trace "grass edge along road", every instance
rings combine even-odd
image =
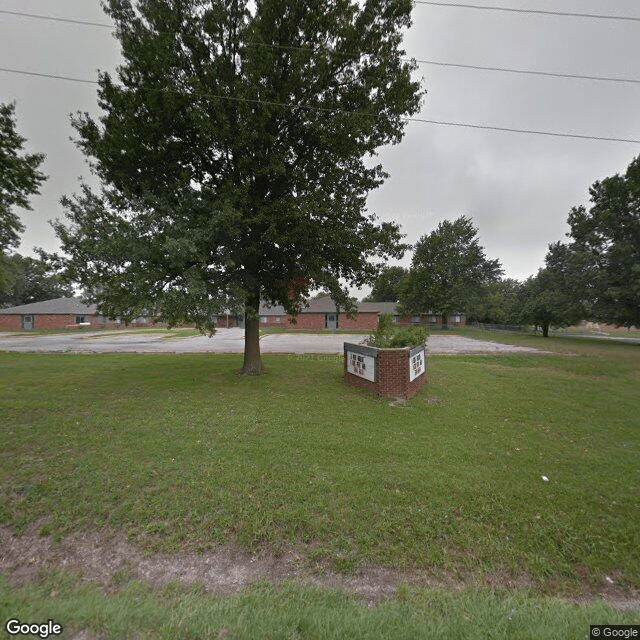
[[[609,578],[623,594],[638,590],[638,470],[637,393],[639,348],[527,337],[519,342],[572,355],[430,356],[429,385],[415,398],[401,407],[343,386],[339,356],[267,356],[268,375],[253,380],[236,376],[239,356],[154,356],[0,354],[1,407],[9,426],[2,431],[1,519],[19,532],[42,519],[40,534],[53,538],[94,530],[124,531],[132,542],[149,551],[206,553],[207,548],[229,543],[259,553],[276,553],[291,543],[303,551],[309,570],[351,572],[376,565],[444,571],[476,585],[488,574],[529,579],[532,593],[584,594],[600,592]]]

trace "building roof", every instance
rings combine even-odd
[[[386,313],[397,314],[397,304],[393,302],[361,302],[357,304],[357,313]],[[303,313],[336,313],[336,308],[335,304],[329,295],[328,295],[308,301],[309,306],[302,310]]]
[[[358,306],[358,312],[375,312],[383,314],[390,314],[394,315],[398,314],[397,303],[393,302],[361,302]]]
[[[96,312],[96,305],[87,305],[81,302],[80,299],[72,297],[66,297],[32,303],[8,308],[4,309],[0,309],[0,315],[27,314],[43,314],[54,315],[58,314],[65,315],[94,315]]]
[[[308,306],[303,306],[300,313],[336,313],[336,307],[329,295],[316,298],[308,301]],[[390,302],[366,302],[357,304],[358,313],[397,313],[396,303]],[[287,313],[282,305],[269,305],[265,302],[261,302],[259,313],[262,316],[285,316]]]
[[[75,315],[96,315],[96,304],[88,305],[81,302],[79,298],[69,297],[49,300],[2,309],[0,309],[0,315],[26,314]],[[397,304],[393,302],[362,302],[357,305],[357,313],[398,314]],[[336,307],[329,295],[310,300],[307,307],[301,308],[301,313],[336,313]],[[270,305],[261,301],[259,315],[264,316],[286,316],[287,313],[282,305]],[[434,314],[430,310],[427,314]]]
[[[259,315],[262,316],[283,316],[287,315],[286,311],[282,305],[277,305],[271,306],[264,302],[260,302]]]

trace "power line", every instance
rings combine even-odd
[[[82,83],[93,84],[100,84],[94,80],[89,80],[65,76],[33,72],[12,69],[4,68],[0,68],[0,71],[3,72],[23,75],[40,77],[54,79],[59,80],[63,80]]]
[[[490,6],[474,5],[476,4],[452,3],[424,0],[414,0],[415,4],[445,7],[461,8],[481,10],[509,12],[513,13],[545,15],[568,17],[575,17],[595,19],[629,21],[640,22],[640,17],[625,16],[601,14],[596,14],[543,10],[523,9],[510,7]],[[0,10],[0,13],[5,14],[23,17],[85,25],[108,28],[115,28],[114,24],[103,23],[51,16],[6,10]]]
[[[516,69],[512,68],[483,66],[477,65],[461,64],[427,60],[422,60],[416,59],[415,62],[421,64],[468,69],[477,70],[533,75],[562,78],[577,79],[623,83],[633,83],[640,84],[640,79],[608,77],[575,74],[548,72],[533,70]],[[410,58],[405,59],[410,61]]]
[[[555,137],[616,142],[622,142],[640,144],[640,140],[588,135],[546,131],[501,127],[486,125],[481,125],[466,123],[457,123],[416,118],[408,118],[405,120],[446,126],[450,126],[506,132],[528,134]]]
[[[415,4],[448,7],[472,9],[509,12],[525,14],[532,14],[571,17],[611,20],[631,21],[640,22],[640,17],[596,14],[581,13],[552,11],[546,10],[518,9],[518,8],[494,6],[486,6],[471,4],[455,3],[451,3],[423,0],[414,0]]]
[[[442,121],[410,117],[400,118],[407,122],[417,122],[444,126],[468,128],[483,130],[497,131],[554,137],[640,144],[640,139],[621,138],[536,130],[504,127],[457,122]],[[223,100],[260,104],[289,108],[296,108],[314,111],[322,113],[335,113],[349,115],[357,115],[376,118],[382,117],[378,114],[345,110],[336,108],[321,107],[299,104],[295,104],[273,101],[217,95],[211,95],[210,97]],[[75,78],[67,76],[30,72],[12,69],[0,68],[0,71],[10,73],[92,84],[98,85],[98,81]]]
[[[447,67],[463,68],[467,69],[542,76],[551,77],[621,83],[633,83],[640,84],[640,79],[608,77],[589,75],[539,71],[465,64],[461,64],[428,60],[415,59],[416,63]],[[55,21],[83,25],[111,28],[116,28],[113,24],[100,23],[20,12],[0,10],[0,14],[7,14],[30,18]],[[315,50],[311,47],[265,43],[248,42],[247,45],[260,47],[293,50]],[[473,5],[463,5],[434,2],[419,2],[423,4],[433,4],[441,6],[468,7],[492,9],[490,7],[481,7]],[[413,57],[403,57],[402,61],[412,61]],[[526,11],[515,9],[513,11]]]
[[[400,60],[409,62],[414,61],[418,64],[421,64],[477,70],[533,75],[562,78],[577,79],[622,83],[633,83],[640,84],[640,79],[574,74],[533,70],[518,69],[503,67],[496,67],[454,63],[420,59],[408,56],[403,56]],[[251,46],[292,50],[304,50],[315,51],[312,47],[266,43],[248,42],[247,44]],[[368,53],[363,53],[363,55],[373,55]]]
[[[67,18],[63,18],[29,13],[4,10],[0,10],[0,14],[5,14],[36,19],[83,25],[110,28],[115,28],[115,25],[111,24],[94,22],[87,21]]]

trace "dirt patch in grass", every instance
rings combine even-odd
[[[339,589],[356,594],[371,606],[379,600],[394,597],[399,585],[433,588],[440,587],[457,590],[472,586],[500,589],[528,589],[532,584],[526,575],[516,580],[495,571],[482,577],[462,577],[442,571],[412,570],[403,571],[384,567],[364,567],[350,575],[339,574],[321,566],[311,566],[307,560],[308,549],[290,547],[277,556],[270,553],[250,554],[221,547],[201,553],[147,554],[129,543],[123,533],[87,532],[67,537],[56,543],[38,533],[44,521],[32,524],[24,535],[16,536],[7,526],[0,526],[0,570],[13,584],[20,585],[32,582],[42,569],[60,569],[80,572],[84,580],[99,583],[109,590],[133,581],[141,581],[158,587],[174,581],[187,586],[199,583],[208,592],[230,595],[262,578],[276,585],[283,580],[296,580],[300,583]],[[616,608],[640,610],[640,592],[628,592],[620,588],[609,577],[597,593],[588,592],[566,599],[582,604],[599,597]]]

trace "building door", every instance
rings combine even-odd
[[[22,326],[23,330],[33,330],[34,326],[34,320],[32,315],[23,315],[22,318]]]
[[[329,329],[337,329],[338,327],[338,314],[334,314],[328,313],[330,314],[326,314],[326,328]]]

